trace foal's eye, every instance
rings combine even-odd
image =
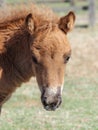
[[[37,58],[34,56],[32,56],[32,59],[35,64],[38,64]]]
[[[64,59],[64,63],[67,63],[69,61],[70,57],[71,56],[65,56]]]

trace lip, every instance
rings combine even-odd
[[[52,108],[47,105],[48,106],[44,106],[44,109],[48,111],[55,111],[56,109],[57,108],[53,107]]]

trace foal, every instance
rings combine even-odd
[[[75,19],[75,15],[73,12],[69,12],[66,16],[59,18],[53,13],[50,11],[46,11],[43,9],[38,9],[40,8],[33,6],[35,5],[30,6],[30,5],[18,9],[14,8],[10,9],[9,13],[3,19],[2,12],[0,15],[0,110],[2,106],[9,98],[16,89],[18,87],[23,83],[29,81],[29,79],[33,76],[35,76],[37,80],[38,85],[41,92],[41,100],[43,105],[46,110],[54,110],[60,106],[61,102],[61,98],[64,80],[64,69],[70,57],[71,53],[71,48],[67,38],[67,33],[73,28]]]

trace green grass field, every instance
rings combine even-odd
[[[97,75],[98,69],[98,60],[97,62],[98,56],[98,42],[97,29],[92,30],[88,29],[75,29],[73,32],[68,35],[72,48],[72,56],[67,66],[63,93],[63,102],[59,109],[55,111],[51,112],[44,110],[42,105],[40,101],[40,93],[37,85],[35,79],[32,79],[29,83],[25,84],[14,93],[12,98],[4,105],[0,119],[0,130],[98,130],[98,73]]]
[[[34,84],[31,83],[31,82],[26,85],[24,85],[19,89],[17,91],[10,100],[4,105],[1,117],[0,118],[0,130],[50,130],[98,130],[98,79],[96,79],[93,83],[93,80],[88,78],[87,79],[81,78],[70,78],[66,77],[65,82],[63,94],[63,102],[60,108],[54,112],[49,112],[43,109],[43,108],[40,101],[40,94],[36,84],[34,80],[33,79]]]

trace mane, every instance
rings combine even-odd
[[[42,21],[46,21],[51,22],[57,21],[58,16],[57,18],[56,14],[54,14],[52,10],[44,6],[39,7],[33,4],[23,5],[25,4],[18,6],[17,5],[15,6],[4,7],[4,8],[0,10],[0,25],[3,24],[8,24],[9,22],[13,22],[18,20],[20,19],[24,19],[29,13],[33,13],[32,14],[34,18],[36,17],[38,20]]]
[[[6,40],[7,41],[13,36],[16,31],[17,33],[17,29],[18,30],[24,29],[20,27],[23,25],[24,21],[27,16],[27,15],[31,13],[34,19],[36,19],[37,23],[37,26],[39,29],[42,28],[42,24],[44,28],[45,23],[57,23],[58,19],[58,17],[53,13],[51,9],[46,8],[45,6],[41,7],[39,7],[33,4],[29,4],[27,5],[23,5],[17,6],[17,5],[13,7],[12,6],[6,7],[6,6],[2,9],[0,9],[0,53],[4,51],[4,44],[6,44]]]

